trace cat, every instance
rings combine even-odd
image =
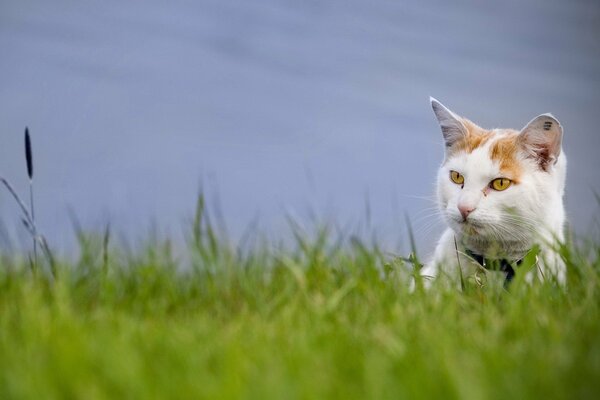
[[[559,282],[565,282],[566,269],[553,246],[564,241],[565,214],[563,200],[566,176],[566,157],[562,149],[563,128],[558,120],[550,114],[538,115],[519,131],[511,129],[485,129],[451,111],[434,98],[429,99],[440,126],[445,144],[445,157],[437,176],[437,203],[448,227],[440,238],[431,261],[422,268],[421,275],[429,280],[441,274],[455,280],[465,276],[476,276],[478,271],[486,274],[491,264],[505,273],[506,282],[510,280],[523,257],[536,245],[540,247],[539,260],[535,269],[542,279],[554,277]]]

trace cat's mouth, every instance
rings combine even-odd
[[[470,216],[466,220],[462,218],[462,216],[452,213],[448,215],[448,221],[453,228],[457,233],[461,233],[465,235],[474,236],[486,235],[490,224],[486,221],[482,221],[477,218]]]
[[[477,222],[470,220],[457,219],[456,222],[458,226],[462,231],[462,233],[463,233],[467,235],[477,235],[483,232],[485,228],[483,225]]]

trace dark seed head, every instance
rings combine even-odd
[[[28,174],[30,181],[33,177],[33,167],[32,152],[31,141],[28,129],[26,126],[25,131],[25,155],[26,157],[27,169]]]

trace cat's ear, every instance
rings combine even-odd
[[[431,106],[437,118],[441,128],[446,145],[446,147],[451,147],[452,145],[466,136],[467,130],[460,117],[448,109],[437,100],[432,97],[430,97]]]
[[[561,147],[563,131],[561,124],[555,117],[550,114],[542,114],[530,121],[521,131],[519,135],[519,141],[521,146],[529,157],[535,159],[543,170],[547,170],[548,167],[556,163],[561,151]]]

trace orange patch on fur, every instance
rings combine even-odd
[[[462,118],[462,122],[465,127],[467,132],[464,138],[456,142],[451,148],[452,152],[466,151],[467,153],[471,153],[477,148],[485,144],[493,135],[493,133],[480,127],[468,119]]]
[[[522,168],[517,158],[519,145],[517,139],[518,131],[506,129],[507,135],[495,141],[490,148],[490,157],[494,160],[499,163],[502,175],[518,184],[522,172]],[[464,138],[454,143],[450,149],[452,153],[463,151],[471,153],[476,149],[486,144],[489,140],[494,138],[495,134],[492,130],[485,130],[466,118],[462,118],[462,122],[465,127],[467,132]]]
[[[512,180],[516,183],[518,183],[522,172],[522,168],[517,158],[517,156],[519,145],[517,139],[518,132],[510,130],[508,135],[497,140],[490,146],[490,157],[499,163],[501,172],[504,176]]]
[[[492,132],[483,129],[467,119],[463,119],[463,123],[467,129],[466,144],[466,150],[470,153],[479,147],[485,144],[492,136]]]

